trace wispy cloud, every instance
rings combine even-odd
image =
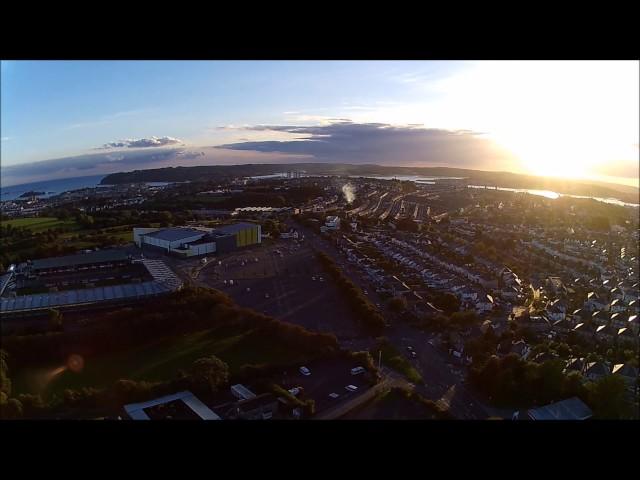
[[[167,136],[161,137],[152,136],[151,138],[131,139],[126,139],[107,143],[100,147],[95,148],[98,150],[106,149],[129,148],[140,148],[161,147],[171,145],[184,145],[182,140],[172,137]]]
[[[105,115],[97,119],[83,122],[74,123],[63,127],[63,130],[82,129],[80,128],[94,127],[108,124],[120,118],[138,115],[149,111],[148,109],[137,109],[131,110],[118,112],[111,114]]]
[[[1,141],[4,142],[8,141],[12,138],[10,137],[1,137]]]

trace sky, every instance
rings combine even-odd
[[[422,166],[447,166],[610,181],[638,186],[639,125],[639,62],[631,61],[1,61],[1,161],[2,185],[172,165],[312,161]]]

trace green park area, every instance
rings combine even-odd
[[[63,220],[53,217],[28,217],[26,218],[21,218],[9,220],[5,220],[1,222],[1,226],[10,226],[13,228],[25,228],[34,233],[42,232],[51,229],[63,228],[68,229],[78,229],[80,228],[74,219]]]
[[[215,355],[229,365],[230,374],[238,373],[243,365],[257,365],[292,364],[305,359],[304,351],[295,351],[280,344],[275,340],[265,341],[252,330],[240,332],[236,329],[226,328],[219,328],[190,333],[181,336],[162,339],[127,350],[94,357],[84,358],[84,365],[81,371],[77,373],[66,370],[54,377],[48,384],[43,393],[43,397],[50,397],[54,394],[61,395],[65,389],[78,389],[84,387],[104,388],[108,387],[118,380],[124,378],[139,381],[167,381],[175,378],[180,370],[188,370],[195,360],[204,357]],[[46,368],[27,368],[15,372],[14,387],[16,393],[36,393],[41,379],[49,372],[53,371],[61,365],[50,365]]]

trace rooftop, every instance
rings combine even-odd
[[[59,292],[27,295],[0,299],[0,312],[5,313],[23,311],[31,311],[66,306],[88,304],[132,298],[139,298],[171,292],[170,286],[156,281],[107,286]]]
[[[127,260],[128,254],[120,250],[103,250],[95,252],[40,259],[32,261],[32,269],[37,270],[41,270],[53,268],[76,266]]]
[[[220,420],[221,418],[210,409],[189,391],[184,391],[175,394],[169,395],[156,399],[140,403],[125,405],[124,409],[131,418],[135,420],[150,420],[150,418],[144,410],[156,406],[179,400],[180,400],[203,420]]]
[[[534,409],[532,409],[527,412],[530,418],[534,420],[586,420],[592,416],[592,412],[586,404],[577,397],[573,397],[568,399]]]
[[[156,238],[161,240],[170,241],[177,241],[185,239],[191,238],[198,235],[203,236],[205,232],[189,228],[169,228],[146,234],[145,236]]]

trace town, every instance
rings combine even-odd
[[[209,419],[534,419],[638,418],[640,322],[638,260],[638,207],[610,204],[592,199],[563,196],[556,198],[469,184],[466,178],[435,177],[413,180],[356,176],[316,176],[297,170],[259,177],[237,177],[226,181],[131,183],[87,188],[48,197],[33,194],[2,203],[0,310],[3,338],[3,374],[13,385],[4,410],[12,418]]]

